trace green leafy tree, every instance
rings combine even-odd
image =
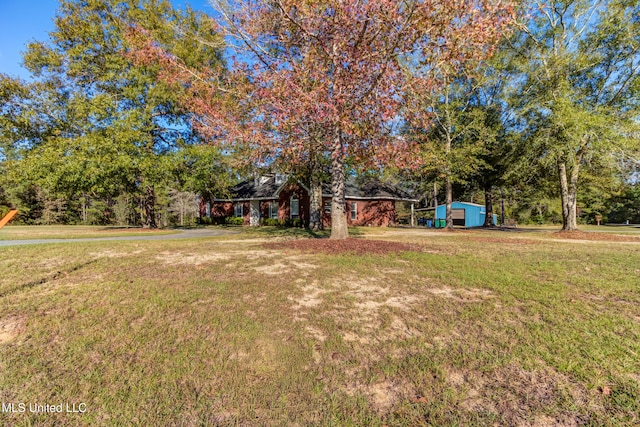
[[[203,142],[191,128],[192,114],[180,107],[181,88],[159,79],[160,67],[136,63],[129,55],[130,48],[127,35],[140,25],[154,35],[154,40],[181,57],[185,63],[201,67],[224,67],[220,55],[221,39],[215,32],[209,19],[189,9],[183,12],[174,10],[170,2],[163,0],[136,1],[132,0],[70,0],[62,1],[49,41],[30,43],[24,56],[24,64],[32,73],[36,83],[24,83],[2,76],[2,85],[14,102],[2,112],[8,126],[2,126],[3,140],[10,140],[15,157],[6,164],[14,180],[34,182],[53,191],[95,197],[110,197],[124,192],[142,195],[145,227],[156,227],[156,186],[171,179],[174,166],[166,157],[178,149],[178,143],[185,145]],[[33,130],[24,125],[35,121],[37,125]]]
[[[607,215],[604,219],[608,222],[613,223],[625,223],[628,221],[633,224],[640,224],[640,185],[636,183],[626,185],[620,193],[612,197],[605,202]]]
[[[513,80],[518,89],[514,96],[514,104],[523,120],[527,156],[525,160],[555,174],[562,203],[563,230],[577,230],[577,205],[580,173],[582,169],[595,159],[615,164],[620,155],[638,141],[633,136],[637,125],[640,64],[640,8],[637,0],[606,0],[597,2],[573,1],[532,2],[529,22],[522,23],[521,30],[513,43],[513,48],[517,53],[514,63],[517,74]]]
[[[226,196],[225,192],[233,184],[237,183],[237,179],[231,171],[227,157],[216,147],[208,144],[184,145],[168,157],[168,161],[173,165],[173,182],[168,185],[183,191],[192,192],[208,198]]]
[[[492,197],[491,190],[496,182],[502,179],[507,164],[506,160],[509,147],[505,108],[501,95],[505,79],[503,74],[493,63],[497,60],[490,60],[467,67],[458,69],[459,73],[454,78],[448,64],[441,65],[445,70],[432,69],[433,76],[445,82],[444,86],[429,92],[414,92],[408,102],[420,104],[431,114],[432,119],[426,129],[410,126],[411,139],[421,140],[420,149],[424,166],[417,172],[423,180],[444,182],[447,227],[452,229],[453,223],[451,207],[454,187],[463,185],[484,188],[488,209],[487,218],[491,219],[492,213],[491,203]],[[419,109],[414,105],[408,105],[409,111]]]

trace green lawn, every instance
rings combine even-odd
[[[238,236],[192,240],[58,244],[0,248],[0,402],[86,405],[86,413],[46,413],[0,413],[0,425],[463,425],[638,425],[640,416],[640,243],[557,241],[546,231],[512,232],[487,231],[441,232],[369,228],[357,230],[358,238],[410,242],[414,250],[382,255],[356,255],[352,253],[310,253],[285,247],[271,250],[263,241],[306,237],[308,232],[263,228]]]
[[[629,225],[603,225],[599,226],[593,225],[579,225],[579,229],[585,231],[620,234],[640,236],[640,227]],[[561,225],[518,225],[518,228],[533,231],[540,231],[555,232],[561,229]]]
[[[177,232],[173,230],[145,230],[141,228],[112,227],[100,226],[70,226],[66,225],[36,226],[24,226],[8,225],[0,229],[0,240],[17,240],[75,238],[119,237],[122,236],[131,236],[155,234],[172,234]]]

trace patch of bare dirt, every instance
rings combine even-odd
[[[561,231],[554,233],[554,235],[563,239],[580,240],[603,241],[635,242],[640,242],[640,237],[606,233],[602,232],[588,232],[577,230],[573,231]]]
[[[134,255],[136,255],[144,252],[144,250],[138,250],[127,252],[121,252],[110,250],[103,250],[105,251],[96,252],[92,252],[88,254],[92,256],[96,257],[119,258]]]
[[[521,245],[528,245],[541,244],[544,242],[540,240],[525,239],[521,238],[507,238],[485,237],[469,237],[468,240],[477,242],[486,243],[512,244]]]
[[[587,391],[581,386],[571,381],[568,377],[549,368],[542,368],[532,371],[525,370],[516,365],[512,364],[499,369],[490,374],[479,374],[472,371],[461,371],[450,367],[445,369],[447,382],[454,388],[464,390],[466,397],[459,405],[462,410],[473,412],[485,411],[499,413],[505,425],[522,426],[577,426],[585,424],[580,414],[567,412],[549,416],[544,414],[545,410],[557,400],[558,396],[568,392],[575,402],[585,402],[587,398]]]
[[[312,283],[302,288],[303,294],[302,296],[297,298],[290,296],[289,300],[296,303],[293,307],[294,310],[299,310],[303,308],[307,308],[314,307],[318,306],[323,303],[322,295],[328,293],[329,291],[319,286],[317,281],[315,279]]]
[[[61,257],[53,257],[55,258],[50,258],[42,261],[34,265],[34,267],[40,268],[51,269],[60,267],[66,264],[67,260]]]
[[[247,250],[245,251],[213,252],[209,252],[200,254],[194,254],[170,252],[162,252],[155,258],[162,261],[166,264],[173,265],[199,265],[213,262],[233,260],[240,258],[257,259],[271,258],[281,255],[273,251]]]
[[[371,277],[364,279],[354,279],[335,281],[332,286],[342,292],[346,287],[346,293],[353,296],[363,298],[369,298],[383,295],[389,293],[389,288],[375,284],[379,279],[375,277]]]
[[[269,276],[276,276],[294,272],[305,277],[309,275],[310,271],[318,267],[318,265],[307,262],[307,258],[300,256],[284,256],[280,251],[262,250],[246,250],[242,251],[228,251],[224,252],[212,251],[201,253],[190,253],[162,252],[155,258],[167,265],[191,265],[200,270],[204,269],[206,265],[222,262],[226,262],[225,268],[237,270],[239,266],[243,269],[251,269],[258,273]],[[268,260],[268,264],[264,265],[264,260]]]
[[[10,342],[14,340],[19,334],[24,327],[24,319],[19,317],[10,317],[6,319],[0,320],[0,344],[5,344]]]
[[[347,385],[343,390],[349,395],[354,396],[358,394],[365,396],[370,407],[380,414],[384,414],[389,413],[392,408],[402,401],[410,400],[409,397],[413,395],[413,388],[409,382],[405,380],[399,381],[384,380],[379,382],[368,384],[356,383]]]
[[[275,263],[267,265],[255,267],[254,270],[259,273],[273,276],[280,275],[284,273],[289,273],[290,270],[285,263],[276,262]]]
[[[290,249],[299,250],[307,252],[317,252],[329,254],[346,253],[353,253],[358,255],[395,253],[409,251],[422,251],[422,247],[417,245],[390,241],[352,238],[342,240],[322,239],[298,239],[281,242],[265,243],[263,246],[269,249],[284,250]]]
[[[495,295],[490,291],[485,289],[468,288],[470,289],[464,288],[456,289],[448,287],[443,287],[439,288],[427,288],[426,291],[434,295],[463,302],[480,302],[486,299],[491,298]]]
[[[313,338],[320,342],[322,342],[326,341],[327,337],[327,335],[320,328],[308,325],[304,328]]]

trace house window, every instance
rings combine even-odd
[[[242,217],[244,216],[243,211],[243,203],[236,203],[234,206],[234,213],[235,217]]]
[[[284,183],[285,182],[287,177],[285,175],[278,173],[276,173],[275,178],[275,183],[276,185],[280,185]]]
[[[278,203],[276,202],[270,202],[269,205],[269,218],[276,219],[278,219]]]
[[[299,200],[295,194],[291,199],[290,204],[290,215],[291,219],[295,219],[299,218]]]
[[[205,214],[206,218],[211,218],[211,203],[207,201],[205,209]]]
[[[325,201],[324,204],[324,212],[327,213],[331,213],[331,201]]]
[[[357,202],[351,202],[351,220],[354,221],[357,219]]]

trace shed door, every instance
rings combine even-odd
[[[456,226],[465,226],[465,209],[452,209],[452,213],[453,225]]]

